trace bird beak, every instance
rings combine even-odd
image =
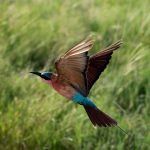
[[[37,75],[41,77],[41,74],[42,73],[33,71],[29,73],[31,73]]]

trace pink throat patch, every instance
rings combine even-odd
[[[43,82],[48,83],[46,84],[52,85],[52,84],[51,80],[44,80],[43,78]]]

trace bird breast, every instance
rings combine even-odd
[[[71,86],[67,84],[63,85],[65,84],[60,84],[56,82],[52,82],[52,87],[61,95],[68,99],[71,99],[76,92],[76,90]]]

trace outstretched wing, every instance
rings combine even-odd
[[[87,53],[91,48],[93,44],[93,41],[89,38],[81,42],[77,45],[65,53],[60,59],[55,62],[57,63],[55,63],[58,75],[58,82],[62,83],[65,82],[69,83],[70,84],[77,89],[84,95],[86,95],[86,83],[85,72],[87,67],[88,59]]]
[[[110,58],[111,60],[111,56],[113,52],[113,51],[118,49],[122,43],[123,42],[119,41],[115,43],[108,47],[102,51],[95,54],[90,57],[89,60],[88,67],[86,72],[87,82],[87,95],[95,82],[99,77],[100,75],[104,70],[109,62]]]

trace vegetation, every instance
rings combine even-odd
[[[150,149],[150,54],[150,5],[149,0],[128,0],[124,1],[114,0],[105,1],[93,0],[89,1],[85,0],[70,1],[34,0],[6,0],[0,2],[0,77],[1,81],[0,86],[0,150],[17,150],[21,149],[26,150],[71,150],[89,150],[93,149],[98,150],[116,149],[121,150],[125,149],[130,150],[145,150]],[[99,108],[110,115],[118,121],[119,126],[125,130],[128,134],[124,134],[118,127],[106,128],[94,128],[88,118],[83,108],[67,101],[53,90],[47,85],[42,83],[40,79],[27,72],[34,70],[54,70],[54,62],[56,57],[88,35],[92,35],[95,41],[95,45],[90,52],[91,54],[104,48],[117,40],[122,39],[123,43],[122,47],[114,53],[109,65],[98,81],[91,91],[90,96],[95,102]]]

